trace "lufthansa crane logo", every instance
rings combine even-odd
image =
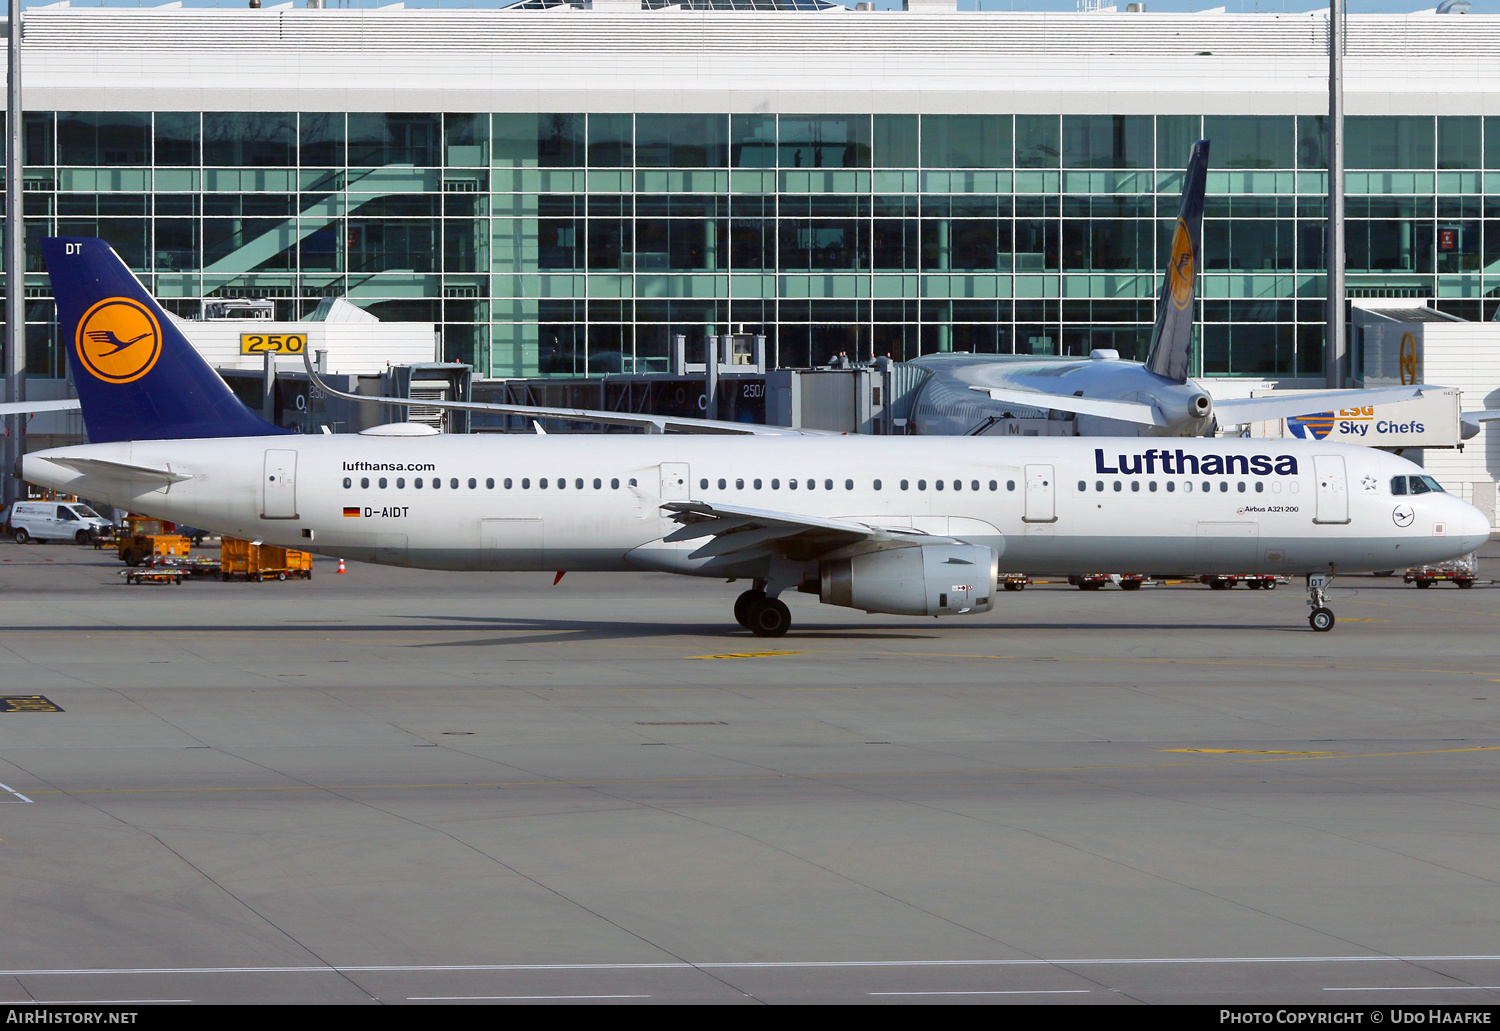
[[[1185,222],[1180,217],[1177,222],[1172,247],[1171,260],[1168,271],[1168,279],[1172,301],[1177,310],[1185,310],[1190,306],[1193,294],[1195,271],[1195,257],[1190,233]]]
[[[1402,335],[1399,356],[1399,366],[1402,385],[1414,385],[1417,381],[1417,366],[1416,343],[1414,336],[1411,332],[1407,332]]]
[[[78,360],[95,378],[114,384],[130,383],[143,377],[156,363],[162,348],[162,332],[157,320],[145,306],[131,299],[116,297],[95,303],[79,321],[75,343]]]

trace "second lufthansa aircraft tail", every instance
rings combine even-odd
[[[1156,321],[1145,366],[1152,372],[1180,383],[1187,382],[1194,321],[1194,305],[1201,247],[1201,237],[1209,146],[1209,140],[1199,140],[1194,144],[1186,171],[1179,215],[1174,230],[1169,260],[1157,306]]]
[[[57,305],[59,326],[91,443],[134,440],[261,436],[287,433],[249,410],[190,344],[130,270],[104,241],[96,238],[46,238],[42,246]]]

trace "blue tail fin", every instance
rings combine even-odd
[[[1209,141],[1200,139],[1193,146],[1186,172],[1179,216],[1175,227],[1170,256],[1157,306],[1157,315],[1149,352],[1145,364],[1150,371],[1177,382],[1186,382],[1189,372],[1189,361],[1194,321],[1194,304],[1199,263]]]
[[[129,269],[103,240],[92,238],[46,238],[42,246],[57,305],[60,329],[91,443],[131,440],[261,436],[288,433],[250,411],[191,345]]]

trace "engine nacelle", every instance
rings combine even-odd
[[[926,616],[989,612],[998,578],[999,554],[992,548],[975,545],[941,545],[935,544],[876,551],[851,558],[825,561],[820,564],[819,598],[824,603],[860,609],[868,612]]]

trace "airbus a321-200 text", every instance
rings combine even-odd
[[[802,436],[776,427],[736,427],[742,435],[658,433],[591,435],[444,435],[412,423],[344,435],[296,435],[261,420],[236,398],[103,240],[59,237],[42,244],[91,444],[30,453],[22,461],[25,480],[136,511],[228,534],[355,560],[448,570],[656,571],[753,582],[734,602],[736,621],[760,637],[780,636],[791,624],[784,591],[813,593],[824,603],[879,613],[937,617],[990,611],[1000,571],[1043,575],[1109,569],[1189,574],[1227,572],[1308,575],[1314,629],[1332,628],[1325,589],[1330,573],[1380,570],[1452,559],[1477,549],[1491,529],[1479,510],[1440,489],[1417,465],[1382,451],[1313,441],[1183,438],[1148,448],[1149,438]]]

